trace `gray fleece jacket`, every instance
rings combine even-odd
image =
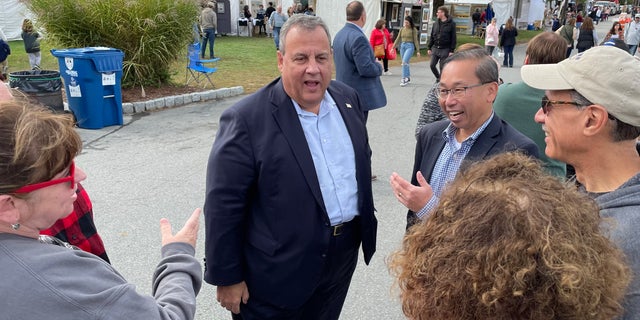
[[[598,195],[595,199],[601,208],[600,213],[603,218],[612,220],[608,232],[609,236],[624,252],[630,267],[633,274],[633,278],[625,296],[624,306],[625,310],[624,315],[621,319],[627,320],[634,319],[640,319],[640,174],[637,174],[617,189],[609,193]]]
[[[41,243],[35,239],[0,232],[0,273],[2,277],[0,284],[0,320],[29,319],[66,320],[73,319],[96,320],[119,319],[172,319],[189,320],[194,318],[196,303],[196,296],[202,284],[202,272],[200,264],[194,257],[195,249],[187,243],[172,243],[162,247],[162,258],[153,275],[153,296],[141,295],[135,291],[135,286],[129,283],[110,265],[95,255],[78,250],[73,250],[50,244]]]

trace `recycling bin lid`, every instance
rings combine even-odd
[[[92,60],[95,67],[98,72],[112,72],[121,71],[123,67],[123,61],[124,53],[118,49],[106,47],[87,47],[83,48],[55,49],[51,49],[52,55],[58,58],[68,58]]]
[[[99,54],[110,54],[119,53],[123,55],[122,51],[118,49],[114,48],[106,47],[86,47],[82,48],[78,48],[58,49],[51,49],[51,53],[56,57],[67,57],[82,58],[86,58],[86,55]]]

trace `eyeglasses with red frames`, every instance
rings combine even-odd
[[[550,111],[553,105],[573,105],[578,107],[583,105],[580,104],[574,101],[560,101],[550,100],[545,96],[544,96],[541,101],[541,107],[545,116]]]
[[[28,193],[44,188],[54,185],[69,182],[71,190],[75,185],[75,165],[73,160],[69,167],[69,175],[64,177],[34,184],[26,185],[20,188],[12,193],[19,194],[24,194]]]

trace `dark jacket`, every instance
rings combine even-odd
[[[25,51],[28,53],[33,53],[40,52],[39,32],[22,32],[22,34],[21,35],[24,43]]]
[[[592,30],[588,30],[580,29],[579,35],[577,41],[576,48],[581,51],[586,50],[594,46],[595,45],[595,41],[593,36],[593,32]]]
[[[368,111],[387,106],[387,98],[380,77],[383,71],[382,65],[376,62],[372,48],[367,38],[357,25],[347,22],[343,28],[335,35],[333,42],[333,53],[335,69],[335,79],[342,82],[355,89],[361,97],[366,97],[362,102],[362,109]]]
[[[514,26],[512,29],[504,29],[500,37],[499,46],[499,47],[510,46],[515,46],[516,42],[516,38],[518,34],[517,30]]]
[[[480,23],[481,21],[481,14],[478,10],[477,12],[474,12],[472,16],[472,21],[475,23]]]
[[[456,47],[457,38],[456,37],[456,25],[454,21],[449,17],[443,22],[438,19],[434,24],[431,33],[428,44],[428,50],[430,50],[434,47],[439,49],[448,48],[450,52],[454,51]]]
[[[0,40],[0,62],[2,62],[6,60],[7,58],[11,53],[10,47],[7,42],[6,42],[1,39]]]
[[[519,151],[532,157],[539,158],[539,151],[537,145],[529,138],[525,136],[499,117],[494,114],[493,118],[483,132],[480,134],[461,164],[460,170],[462,170],[470,164],[487,158],[493,155],[511,151]],[[417,138],[414,167],[411,181],[413,185],[418,185],[416,174],[419,170],[426,180],[430,181],[437,161],[446,143],[443,132],[449,124],[449,120],[443,120],[425,125],[420,131]],[[407,215],[407,228],[414,224],[418,219],[413,211],[409,211]]]
[[[267,8],[265,12],[266,17],[269,18],[274,11],[275,11],[277,10],[273,7],[271,6]]]
[[[318,286],[327,262],[324,254],[332,243],[329,231],[329,219],[322,196],[311,153],[291,98],[285,92],[280,78],[255,93],[248,96],[223,112],[220,118],[218,133],[212,148],[207,169],[206,194],[204,209],[206,240],[205,252],[206,257],[205,280],[213,285],[229,285],[245,281],[252,298],[270,303],[280,308],[295,309],[304,304]],[[338,81],[331,81],[328,91],[340,113],[351,138],[356,162],[355,176],[358,183],[359,234],[361,238],[364,261],[369,262],[375,250],[377,222],[375,217],[371,181],[371,156],[362,108],[363,101],[354,89]]]

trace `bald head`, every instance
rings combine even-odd
[[[347,21],[352,22],[358,21],[359,20],[364,16],[365,12],[365,10],[363,4],[359,1],[352,1],[347,5],[346,10],[346,15]]]

